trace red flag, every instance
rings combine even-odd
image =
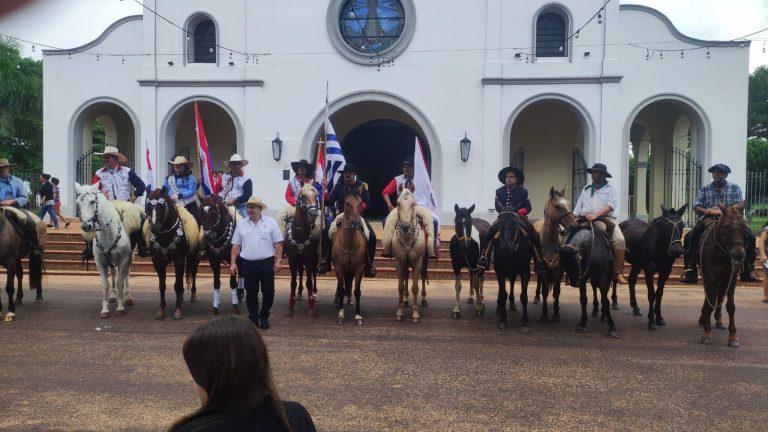
[[[209,149],[204,131],[203,125],[197,101],[195,100],[194,105],[195,107],[198,155],[203,191],[205,196],[211,195],[213,190],[212,183],[212,166]]]

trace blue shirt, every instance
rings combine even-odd
[[[178,193],[179,197],[179,201],[183,201],[185,205],[193,201],[196,195],[197,185],[197,180],[194,175],[191,174],[185,177],[173,174],[165,178],[164,187],[168,195],[173,195]],[[175,183],[175,188],[174,186],[171,182]]]
[[[727,208],[740,203],[743,201],[743,195],[739,186],[733,183],[729,183],[724,180],[724,185],[718,194],[714,186],[714,182],[702,187],[698,193],[695,202],[694,207],[701,207],[706,209],[716,207],[719,202],[721,204]]]
[[[0,176],[0,200],[11,199],[16,199],[18,207],[25,207],[28,201],[28,195],[26,187],[22,180],[10,174],[9,177],[4,179]]]

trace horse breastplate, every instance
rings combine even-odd
[[[184,232],[179,219],[178,218],[175,224],[176,228],[174,236],[171,241],[167,246],[163,247],[157,239],[157,236],[153,231],[150,235],[149,241],[153,249],[161,253],[166,261],[167,261],[169,252],[175,251],[177,246],[180,242],[184,235]],[[173,227],[169,230],[169,231],[173,231]]]

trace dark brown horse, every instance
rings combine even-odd
[[[148,234],[153,265],[158,275],[161,302],[155,318],[162,319],[166,316],[165,311],[166,271],[169,263],[174,263],[175,277],[174,290],[176,294],[176,300],[174,318],[178,320],[183,318],[181,307],[183,300],[185,269],[191,282],[191,302],[196,302],[196,275],[199,258],[197,254],[199,228],[193,216],[183,207],[172,202],[167,194],[160,189],[156,189],[148,196],[146,206],[147,224],[150,229],[144,228],[145,234]]]
[[[21,293],[22,258],[29,255],[30,288],[37,291],[37,297],[36,302],[42,302],[42,278],[43,264],[42,253],[46,240],[46,226],[36,217],[29,213],[25,213],[30,224],[34,224],[39,238],[39,243],[41,250],[40,254],[30,254],[29,244],[24,234],[20,231],[24,228],[17,229],[9,219],[16,216],[5,214],[14,210],[0,211],[0,265],[6,268],[7,279],[5,288],[8,298],[8,311],[4,319],[5,323],[15,321],[16,302],[14,296],[16,278],[19,277],[19,293]],[[0,300],[0,311],[3,304]],[[17,301],[21,302],[21,295]]]
[[[533,256],[533,248],[525,236],[525,230],[522,226],[523,222],[516,212],[518,208],[506,207],[504,208],[497,208],[498,212],[499,235],[494,239],[489,239],[493,245],[493,257],[494,267],[498,284],[498,292],[496,313],[499,317],[499,328],[503,329],[507,328],[507,316],[506,303],[509,298],[511,304],[510,309],[514,303],[514,284],[519,275],[521,286],[520,301],[523,309],[521,333],[526,334],[530,332],[528,312],[528,304],[527,289],[530,276],[530,263]],[[507,278],[510,282],[510,292],[508,295],[505,286]]]
[[[487,221],[472,217],[471,213],[476,209],[474,204],[468,208],[461,208],[456,204],[454,208],[456,215],[454,220],[455,224],[455,234],[450,240],[450,256],[454,273],[456,297],[452,314],[452,319],[460,319],[461,269],[467,267],[469,274],[469,280],[470,288],[467,303],[474,303],[472,296],[476,291],[475,315],[483,316],[485,308],[483,290],[484,274],[484,269],[476,264],[488,241],[487,237],[490,225]]]
[[[319,263],[318,248],[321,232],[318,223],[318,203],[317,190],[310,183],[302,184],[292,217],[286,225],[284,234],[285,240],[285,253],[288,257],[289,266],[291,274],[291,290],[289,302],[289,315],[293,315],[293,311],[296,303],[296,291],[304,269],[307,273],[308,315],[314,316],[317,269]]]
[[[701,343],[707,345],[712,343],[711,329],[711,313],[716,309],[715,318],[719,328],[722,328],[722,319],[721,306],[725,302],[729,317],[729,329],[728,347],[739,347],[739,340],[736,335],[734,294],[737,279],[744,264],[745,254],[745,232],[747,228],[744,222],[741,208],[736,206],[725,208],[722,204],[717,204],[722,214],[708,221],[709,225],[701,236],[699,256],[704,285],[705,297],[699,322],[704,328],[704,333],[701,339]]]
[[[355,308],[355,322],[359,325],[363,325],[363,318],[360,310],[361,282],[366,261],[366,241],[361,214],[362,210],[362,198],[357,190],[347,190],[343,213],[336,218],[331,227],[332,259],[337,279],[337,287],[336,296],[339,300],[338,309],[337,324],[344,324],[344,297],[351,297],[353,280],[354,282]]]
[[[214,298],[220,298],[221,278],[221,263],[229,263],[231,252],[231,241],[235,227],[235,221],[219,195],[211,195],[203,200],[201,214],[203,235],[206,253],[213,274]],[[239,302],[243,297],[243,289],[237,289],[237,278],[230,274],[229,285],[232,290],[237,290],[235,299]],[[232,309],[235,314],[240,314],[239,305],[233,301]],[[219,303],[214,302],[213,309],[214,315],[218,314]]]

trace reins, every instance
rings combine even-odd
[[[730,273],[727,288],[721,299],[717,292],[715,288],[715,297],[714,302],[710,300],[706,287],[705,288],[705,300],[710,307],[714,309],[722,307],[722,305],[726,300],[728,295],[735,286],[735,277],[743,271],[744,265],[743,261],[738,261],[733,259],[730,249],[734,246],[744,246],[744,242],[736,242],[732,244],[724,246],[720,243],[717,228],[722,218],[727,221],[731,220],[723,215],[715,216],[713,223],[705,231],[700,242],[699,249],[699,265],[703,270],[702,261],[702,256],[703,250],[706,240],[710,233],[713,233],[714,238],[713,240],[716,246],[719,250],[730,258]]]

